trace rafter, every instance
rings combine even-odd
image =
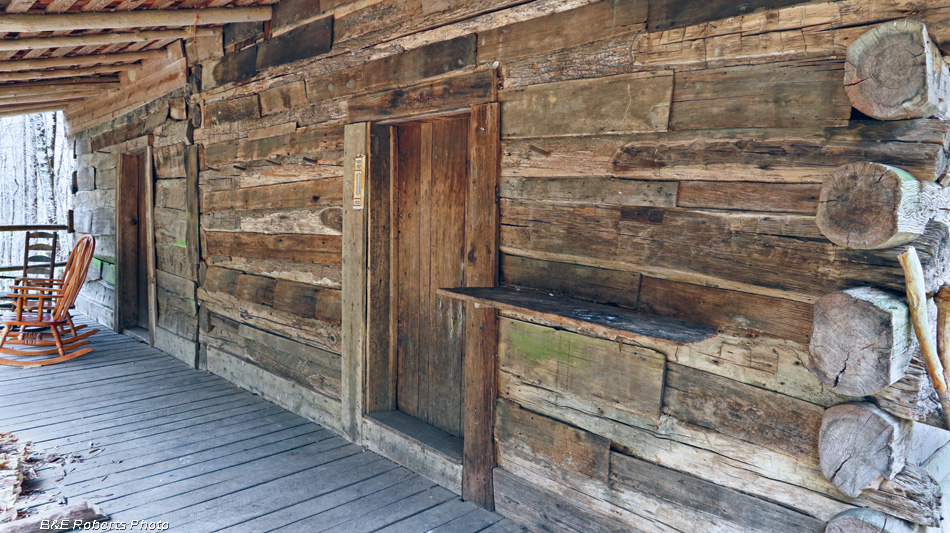
[[[0,96],[0,106],[32,104],[48,104],[61,101],[65,99],[76,99],[85,98],[98,95],[105,91],[95,90],[83,90],[81,91],[66,91],[59,93],[37,94],[28,94],[20,96]]]
[[[153,10],[102,12],[92,12],[57,14],[6,14],[0,17],[0,32],[33,32],[102,29],[121,29],[149,27],[191,27],[243,22],[258,22],[270,20],[272,10],[270,6],[257,7],[166,10]]]
[[[195,36],[195,27],[190,27],[181,29],[91,34],[93,35],[59,36],[0,40],[0,51],[14,51],[66,47],[97,46],[151,41],[169,39],[183,39]],[[197,28],[197,35],[201,37],[214,35],[221,31],[219,28]]]
[[[69,78],[91,76],[99,74],[113,74],[121,71],[137,69],[139,65],[133,64],[126,64],[124,65],[114,65],[83,68],[62,69],[58,70],[35,71],[13,72],[0,73],[0,82],[20,81],[50,79]]]
[[[24,94],[45,94],[60,91],[64,91],[88,89],[96,89],[109,90],[121,87],[117,76],[101,76],[103,77],[71,79],[67,78],[41,81],[37,82],[27,82],[0,84],[0,97],[7,96],[18,96]]]
[[[79,67],[103,64],[128,63],[167,56],[167,51],[163,49],[138,52],[111,54],[97,54],[40,59],[33,59],[0,61],[0,72],[11,72],[35,70],[64,67]]]
[[[55,103],[43,104],[30,104],[22,105],[0,106],[0,117],[37,113],[61,110],[71,103],[77,102],[83,100],[80,98],[78,99],[65,99]]]

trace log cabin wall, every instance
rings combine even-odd
[[[918,181],[941,182],[945,178],[950,124],[932,117],[881,121],[854,110],[844,82],[848,47],[881,23],[912,18],[924,22],[936,44],[950,51],[949,6],[942,2],[834,1],[677,2],[672,0],[380,1],[281,0],[270,25],[231,25],[216,41],[192,47],[189,122],[195,124],[201,251],[197,274],[160,266],[159,289],[179,296],[196,290],[198,364],[338,431],[343,431],[342,229],[344,126],[501,101],[500,284],[618,306],[716,328],[716,335],[691,344],[644,338],[636,342],[510,310],[498,313],[495,509],[535,530],[602,531],[822,531],[828,521],[889,521],[890,527],[941,527],[948,435],[906,321],[893,327],[907,339],[884,386],[851,394],[821,379],[808,347],[832,314],[816,313],[816,302],[847,289],[877,290],[904,303],[899,248],[859,249],[829,240],[817,221],[823,182],[844,164],[870,162],[901,168]],[[818,451],[823,422],[851,416],[873,417],[905,447],[887,449],[889,469],[868,486],[826,478]],[[950,254],[946,225],[927,221],[912,241],[921,254],[930,292],[942,284]],[[193,341],[191,306],[162,328]],[[94,280],[84,296],[108,313],[108,282]],[[156,202],[156,242],[178,239],[179,218],[162,229]],[[83,165],[107,175],[108,167],[93,149]],[[109,209],[108,199],[98,206],[98,183],[81,205]],[[80,141],[117,125],[78,132]]]

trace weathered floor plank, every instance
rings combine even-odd
[[[104,330],[91,338],[95,352],[71,362],[49,367],[25,369],[0,366],[0,432],[14,432],[23,440],[33,441],[39,453],[78,454],[84,461],[67,464],[64,479],[38,483],[42,489],[54,489],[71,500],[92,500],[117,520],[168,521],[170,531],[207,532],[323,531],[386,532],[460,531],[524,531],[518,525],[460,500],[457,496],[414,473],[349,442],[325,428],[286,411],[214,375],[193,370],[176,359],[131,338]],[[83,317],[77,317],[77,323],[90,323]]]

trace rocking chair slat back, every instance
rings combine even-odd
[[[53,312],[54,320],[63,320],[67,318],[68,312],[74,303],[84,283],[95,249],[95,239],[91,236],[84,236],[77,243],[69,259],[64,276],[63,290],[62,297],[57,302]]]
[[[58,234],[50,232],[26,232],[25,237],[23,278],[32,277],[51,279],[54,277],[56,255],[58,244]]]

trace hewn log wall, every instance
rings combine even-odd
[[[850,397],[809,371],[815,304],[830,293],[867,286],[902,298],[903,277],[895,248],[859,250],[831,242],[819,228],[819,199],[823,181],[844,164],[872,162],[900,169],[913,180],[944,183],[949,165],[950,123],[934,118],[879,121],[854,111],[844,81],[848,45],[877,24],[912,15],[926,24],[938,48],[950,50],[947,3],[844,1],[735,3],[652,0],[286,1],[277,5],[272,35],[333,30],[328,50],[279,53],[255,23],[226,30],[222,40],[188,48],[200,90],[191,96],[188,115],[199,151],[201,265],[198,274],[200,365],[340,430],[343,125],[459,109],[496,98],[502,103],[501,282],[716,326],[720,335],[690,346],[640,346],[529,322],[503,311],[499,320],[496,504],[499,511],[538,530],[820,531],[836,514],[868,506],[870,520],[940,526],[942,512],[936,483],[944,481],[948,470],[930,457],[946,440],[924,438],[928,426],[917,424],[909,439],[920,434],[915,458],[895,463],[885,479],[864,483],[849,497],[821,473],[818,447],[826,407],[865,400],[903,429],[920,422],[943,424],[914,341],[897,346],[906,332],[891,330],[876,353],[885,353],[886,382]],[[942,283],[950,253],[946,225],[923,221],[925,232],[911,241],[922,255],[929,291]],[[156,204],[159,243],[174,245],[181,219]],[[165,159],[169,188],[187,164],[181,153],[156,150]],[[159,288],[170,292],[179,278],[159,277]],[[157,198],[175,198],[159,181]]]

